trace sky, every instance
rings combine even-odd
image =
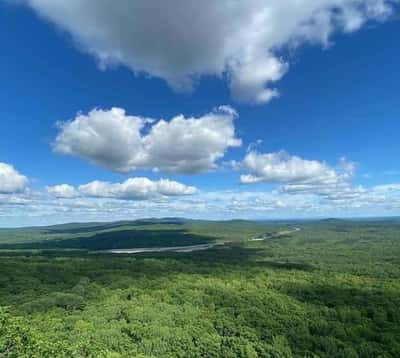
[[[204,3],[192,0],[122,0],[117,3],[110,0],[0,0],[0,107],[0,227],[9,227],[83,221],[107,221],[148,217],[185,217],[207,219],[266,219],[390,216],[400,216],[400,105],[400,46],[400,3],[396,0],[219,0]]]

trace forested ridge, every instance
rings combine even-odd
[[[68,226],[63,227],[0,231],[0,356],[7,357],[342,357],[400,357],[400,221],[341,221],[253,223],[244,221],[212,222],[170,220],[157,222],[150,221]],[[208,250],[185,253],[151,253],[132,255],[111,255],[96,250],[118,247],[135,247],[135,241],[139,247],[214,242],[220,244]],[[295,227],[302,229],[279,237],[273,234]],[[268,238],[262,241],[250,241],[264,235]]]

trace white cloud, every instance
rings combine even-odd
[[[334,169],[324,164],[327,168],[329,175],[312,178],[303,181],[293,182],[289,182],[288,184],[280,186],[280,191],[292,194],[311,193],[319,195],[331,200],[336,196],[340,196],[342,198],[354,195],[365,190],[360,186],[356,187],[352,186],[351,181],[355,173],[355,163],[349,161],[342,157],[338,167]]]
[[[113,108],[109,110],[94,109],[86,115],[78,114],[75,119],[60,124],[60,131],[54,143],[54,151],[64,154],[75,155],[107,168],[117,171],[126,172],[141,168],[145,169],[150,168],[167,172],[186,173],[196,173],[216,168],[216,161],[223,157],[228,147],[236,147],[241,145],[241,141],[235,137],[235,130],[233,121],[237,114],[230,106],[221,106],[214,111],[198,118],[191,117],[186,118],[182,115],[177,116],[168,121],[162,119],[157,122],[141,117],[127,115],[122,108]],[[142,134],[145,124],[149,127],[147,134]]]
[[[142,197],[138,199],[138,190],[132,195],[129,188],[122,183],[118,184],[107,183],[96,196],[88,196],[82,193],[80,197],[74,198],[55,198],[44,193],[27,191],[23,193],[10,195],[0,195],[0,226],[44,224],[65,222],[131,220],[135,218],[177,216],[194,218],[217,219],[246,218],[251,219],[285,218],[342,217],[400,215],[400,184],[396,183],[371,187],[355,187],[327,195],[322,195],[309,192],[294,195],[277,190],[267,191],[252,191],[234,190],[207,192],[198,191],[192,195],[172,196],[165,198],[165,194],[154,194],[151,190],[146,193],[146,200]],[[138,188],[147,186],[136,184]],[[128,197],[136,200],[126,200]]]
[[[12,165],[0,162],[0,194],[8,194],[20,192],[24,191],[26,187],[28,181],[27,177],[19,173]]]
[[[231,107],[221,106],[218,111],[207,114],[199,118],[186,118],[182,115],[175,117],[169,122],[161,120],[152,127],[150,133],[143,138],[143,146],[145,151],[148,155],[150,165],[165,171],[179,172],[184,173],[194,173],[214,169],[216,166],[215,162],[224,156],[225,151],[230,147],[237,147],[241,145],[241,140],[235,138],[235,129],[233,124],[233,120],[237,115]]]
[[[295,195],[297,198],[311,195],[315,202],[313,207],[335,207],[340,204],[345,206],[362,198],[366,200],[375,189],[367,189],[361,186],[353,186],[351,182],[355,174],[355,163],[347,160],[346,158],[341,158],[337,167],[332,167],[325,163],[314,160],[306,160],[296,156],[292,156],[284,152],[261,154],[253,151],[248,153],[242,163],[242,167],[251,173],[240,176],[241,183],[248,184],[263,182],[279,184],[278,193],[285,195]]]
[[[79,196],[79,192],[75,189],[75,187],[68,184],[59,184],[61,185],[50,186],[46,187],[48,193],[53,196],[59,198],[75,198]]]
[[[65,122],[59,124],[61,130],[54,143],[54,151],[64,154],[75,155],[83,158],[88,159],[95,163],[112,169],[118,171],[126,171],[131,170],[145,161],[143,151],[141,150],[142,142],[140,131],[145,124],[145,120],[140,117],[126,115],[125,110],[118,108],[113,108],[109,110],[94,109],[86,115],[79,113],[74,120]]]
[[[79,191],[84,195],[92,197],[115,198],[131,200],[143,200],[163,196],[174,196],[191,195],[196,192],[196,188],[182,184],[178,182],[165,179],[161,179],[156,182],[144,177],[138,177],[136,178],[131,178],[121,183],[112,183],[100,181],[94,181],[84,185],[79,186]]]
[[[397,211],[400,207],[400,184],[386,184],[384,185],[379,185],[367,188],[367,187],[360,186],[343,188],[335,191],[327,192],[324,198],[324,203],[339,210],[350,211],[348,210],[361,211],[366,209],[375,210],[375,215],[382,215],[382,211],[389,210],[397,215],[400,213]]]
[[[167,179],[161,179],[157,181],[153,181],[145,177],[137,177],[135,178],[130,178],[121,183],[113,183],[96,180],[86,184],[81,185],[77,188],[67,184],[58,185],[47,188],[48,193],[57,198],[75,198],[79,197],[108,198],[112,198],[130,200],[146,200],[165,197],[192,195],[196,193],[197,189],[191,186],[187,186],[178,182]]]
[[[284,75],[288,68],[287,60],[281,59],[278,54],[282,49],[308,43],[327,45],[333,32],[351,32],[357,30],[368,20],[383,20],[390,14],[395,0],[238,0],[201,1],[195,0],[120,0],[116,3],[109,0],[10,0],[16,3],[24,3],[31,7],[42,17],[52,22],[70,34],[82,50],[96,57],[102,68],[121,64],[128,67],[135,73],[143,73],[164,79],[175,89],[191,89],[195,80],[203,75],[226,77],[233,94],[238,100],[265,104],[279,93],[272,85]]]
[[[254,198],[236,203],[237,208],[244,208],[255,211],[251,207],[252,201],[255,208],[259,207],[258,203],[264,201],[266,207],[271,207],[279,213],[279,209],[270,204],[279,201],[284,205],[288,213],[292,212],[299,217],[308,216],[360,216],[399,215],[400,201],[400,187],[399,183],[379,185],[371,187],[355,186],[351,183],[355,174],[356,166],[354,162],[349,161],[345,158],[341,158],[337,167],[332,167],[325,163],[313,160],[306,160],[296,156],[291,156],[284,152],[260,154],[251,150],[242,162],[242,167],[250,173],[241,176],[241,182],[248,184],[262,182],[279,184],[278,189],[269,193],[273,196],[267,200],[265,195],[258,198]]]
[[[391,184],[384,184],[378,185],[374,187],[374,191],[379,192],[384,192],[388,193],[395,192],[399,192],[400,194],[400,183],[395,183]]]
[[[264,154],[251,151],[245,157],[243,161],[243,166],[249,173],[240,177],[240,181],[245,184],[257,183],[258,182],[281,183],[308,185],[317,185],[336,184],[339,179],[338,173],[326,164],[315,160],[306,160],[296,156],[291,156],[284,151]]]

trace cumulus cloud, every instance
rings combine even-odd
[[[337,210],[352,210],[356,212],[367,209],[378,210],[374,213],[382,216],[382,211],[390,210],[392,216],[395,212],[397,216],[398,212],[396,212],[400,207],[400,184],[391,184],[379,185],[367,188],[362,186],[339,188],[336,190],[332,190],[325,192],[322,196],[324,204]]]
[[[341,157],[339,164],[336,168],[332,168],[325,164],[319,163],[326,167],[328,175],[308,179],[301,181],[290,182],[280,187],[280,191],[285,192],[290,194],[311,193],[319,195],[332,200],[335,196],[339,196],[342,198],[349,197],[364,190],[362,186],[354,187],[351,182],[355,174],[355,163]]]
[[[61,184],[59,185],[51,186],[47,186],[46,188],[48,193],[53,196],[59,198],[75,198],[79,196],[79,192],[75,189],[75,187],[68,184]]]
[[[92,197],[115,198],[133,200],[149,199],[151,198],[163,196],[176,196],[191,195],[196,193],[196,188],[191,186],[187,186],[178,182],[165,179],[161,179],[156,182],[144,177],[138,177],[136,178],[131,178],[121,183],[112,183],[100,181],[94,181],[84,185],[79,186],[79,191],[85,195]]]
[[[0,162],[0,194],[10,194],[24,191],[26,187],[28,181],[27,177],[19,173],[12,165]]]
[[[339,180],[339,176],[336,171],[324,163],[313,160],[306,160],[296,156],[292,156],[283,151],[271,153],[263,154],[254,151],[250,151],[245,157],[243,161],[243,166],[249,173],[240,177],[241,183],[248,184],[260,182],[297,184],[302,185],[317,185],[336,184]]]
[[[328,206],[335,207],[341,203],[344,204],[367,198],[376,190],[368,190],[361,186],[352,186],[352,180],[355,174],[356,163],[350,161],[345,158],[341,158],[337,167],[332,167],[323,162],[312,160],[307,160],[296,156],[292,156],[287,153],[282,151],[273,153],[261,154],[251,150],[246,156],[242,162],[242,167],[250,173],[241,175],[240,180],[242,184],[250,184],[262,182],[279,184],[277,191],[283,195],[289,195],[298,197],[311,195],[315,202],[315,207]]]
[[[121,183],[112,183],[104,181],[100,181],[96,180],[86,184],[81,185],[77,188],[67,184],[58,185],[47,188],[48,193],[57,198],[75,198],[79,197],[106,198],[112,198],[128,200],[145,200],[163,197],[169,197],[191,195],[196,194],[197,190],[194,186],[187,186],[181,183],[167,179],[161,179],[157,181],[153,181],[145,177],[138,177],[134,178],[130,178]]]
[[[60,132],[54,143],[54,151],[64,154],[75,155],[90,160],[95,163],[112,169],[118,171],[127,171],[135,168],[136,163],[140,165],[144,160],[141,149],[141,136],[140,131],[143,127],[145,123],[144,119],[140,117],[126,115],[125,110],[118,108],[113,108],[109,110],[94,109],[86,115],[79,113],[74,120],[59,123]]]
[[[258,191],[231,190],[210,192],[198,191],[192,195],[170,196],[148,194],[146,201],[135,194],[132,200],[127,200],[122,193],[128,189],[111,183],[107,183],[103,187],[101,192],[92,189],[92,197],[81,193],[79,197],[73,198],[56,198],[44,193],[27,191],[23,193],[8,195],[0,194],[0,224],[9,226],[13,223],[25,225],[83,221],[100,221],[127,220],[135,218],[177,216],[196,218],[215,219],[246,218],[250,219],[283,218],[309,218],[314,217],[399,215],[400,205],[400,183],[395,183],[369,187],[349,187],[345,190],[327,195],[321,195],[310,192],[298,193],[294,195],[278,190]],[[131,194],[126,194],[131,198]]]
[[[203,2],[196,0],[120,0],[116,3],[110,0],[8,0],[17,3],[25,3],[43,17],[69,33],[82,50],[94,56],[102,68],[118,65],[125,65],[135,73],[143,73],[163,79],[175,89],[185,90],[192,89],[194,81],[204,74],[227,78],[233,95],[237,100],[258,103],[266,103],[279,94],[274,85],[288,70],[288,61],[278,56],[282,49],[295,47],[307,43],[327,45],[333,32],[355,32],[369,20],[384,20],[393,11],[392,6],[398,0],[244,0],[238,1],[224,0]]]
[[[214,169],[216,165],[216,161],[223,157],[228,147],[236,147],[241,145],[241,140],[235,137],[235,128],[233,122],[237,114],[230,106],[221,106],[212,112],[198,118],[192,117],[186,118],[182,115],[176,116],[169,121],[163,120],[156,121],[136,116],[129,116],[122,108],[113,108],[109,110],[94,109],[87,114],[78,114],[74,120],[59,123],[60,131],[54,142],[54,150],[59,153],[78,156],[101,166],[120,172],[126,172],[138,169],[152,169],[178,173],[196,173]],[[146,125],[147,133],[143,133]]]

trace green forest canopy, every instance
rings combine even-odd
[[[36,229],[0,230],[0,356],[13,357],[400,357],[400,221],[361,221],[363,222],[332,220],[309,222],[278,222],[268,223],[239,221],[217,222],[174,220],[146,220],[108,224],[76,224]],[[135,255],[113,255],[93,252],[111,248],[189,245],[213,241],[219,244],[210,250],[185,253],[151,253]],[[278,236],[283,231],[292,233]],[[299,232],[290,230],[299,226]],[[266,240],[250,241],[262,237]]]

